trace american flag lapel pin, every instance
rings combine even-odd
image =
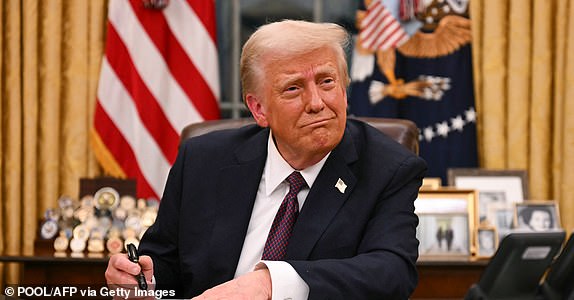
[[[335,187],[341,192],[339,193],[344,193],[346,189],[347,186],[341,178],[339,178],[336,184],[335,183]]]

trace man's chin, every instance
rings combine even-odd
[[[338,140],[334,137],[332,132],[328,131],[325,129],[326,132],[314,132],[313,137],[313,146],[315,151],[318,152],[328,152],[334,149],[340,141],[340,139]]]

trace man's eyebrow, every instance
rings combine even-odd
[[[317,67],[317,74],[336,74],[337,72],[337,68],[334,66],[328,65],[325,65]]]
[[[282,84],[290,84],[295,83],[303,79],[306,76],[300,72],[294,72],[290,73],[286,73],[280,74],[275,82]],[[315,68],[316,72],[315,77],[319,76],[332,75],[337,75],[337,67],[330,65],[322,65]]]

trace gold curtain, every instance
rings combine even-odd
[[[478,117],[479,154],[482,167],[492,169],[524,169],[528,171],[529,199],[534,200],[556,200],[559,204],[562,226],[570,232],[574,227],[574,141],[574,43],[574,2],[567,0],[471,0],[470,9],[472,23],[474,76]]]
[[[32,254],[39,221],[47,208],[56,207],[59,196],[66,195],[77,197],[79,178],[97,176],[101,173],[88,142],[96,96],[96,88],[103,51],[107,4],[105,0],[5,0],[0,3],[0,27],[2,34],[0,45],[1,90],[0,95],[0,173],[0,254],[9,255]],[[0,283],[18,283],[16,264],[0,265]]]

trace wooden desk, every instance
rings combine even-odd
[[[477,283],[488,262],[485,260],[476,261],[464,260],[442,260],[424,261],[418,260],[417,267],[419,274],[419,283],[410,299],[462,299],[472,284]]]
[[[69,252],[63,256],[55,256],[53,254],[41,254],[33,256],[0,256],[0,262],[15,263],[19,263],[20,267],[20,280],[17,284],[21,286],[40,287],[62,286],[71,287],[75,287],[79,290],[88,290],[99,291],[102,287],[106,286],[104,274],[107,267],[108,256],[94,257],[84,256],[82,257],[72,256]],[[49,297],[52,299],[87,299],[78,293],[74,296],[60,297]],[[94,297],[89,297],[89,299],[111,299],[111,297],[102,297],[98,295]],[[22,297],[19,299],[39,299],[43,297]]]
[[[41,253],[35,256],[0,256],[0,262],[16,262],[21,264],[21,280],[18,284],[45,285],[80,285],[105,286],[104,274],[107,266],[108,256],[96,258],[87,256],[83,257],[73,257],[69,253],[64,257],[57,257],[49,253]],[[487,261],[452,260],[448,261],[420,261],[416,263],[419,273],[419,283],[411,299],[462,299],[470,286],[478,281],[481,274],[487,265]]]
[[[53,285],[64,284],[77,285],[98,284],[102,285],[105,284],[104,274],[107,266],[108,257],[101,257],[97,258],[85,256],[86,257],[76,257],[72,256],[68,253],[66,256],[60,257],[52,255],[24,256],[0,256],[0,262],[13,262],[20,263],[21,268],[20,275],[21,280],[18,284],[27,284],[34,285],[38,284]]]

